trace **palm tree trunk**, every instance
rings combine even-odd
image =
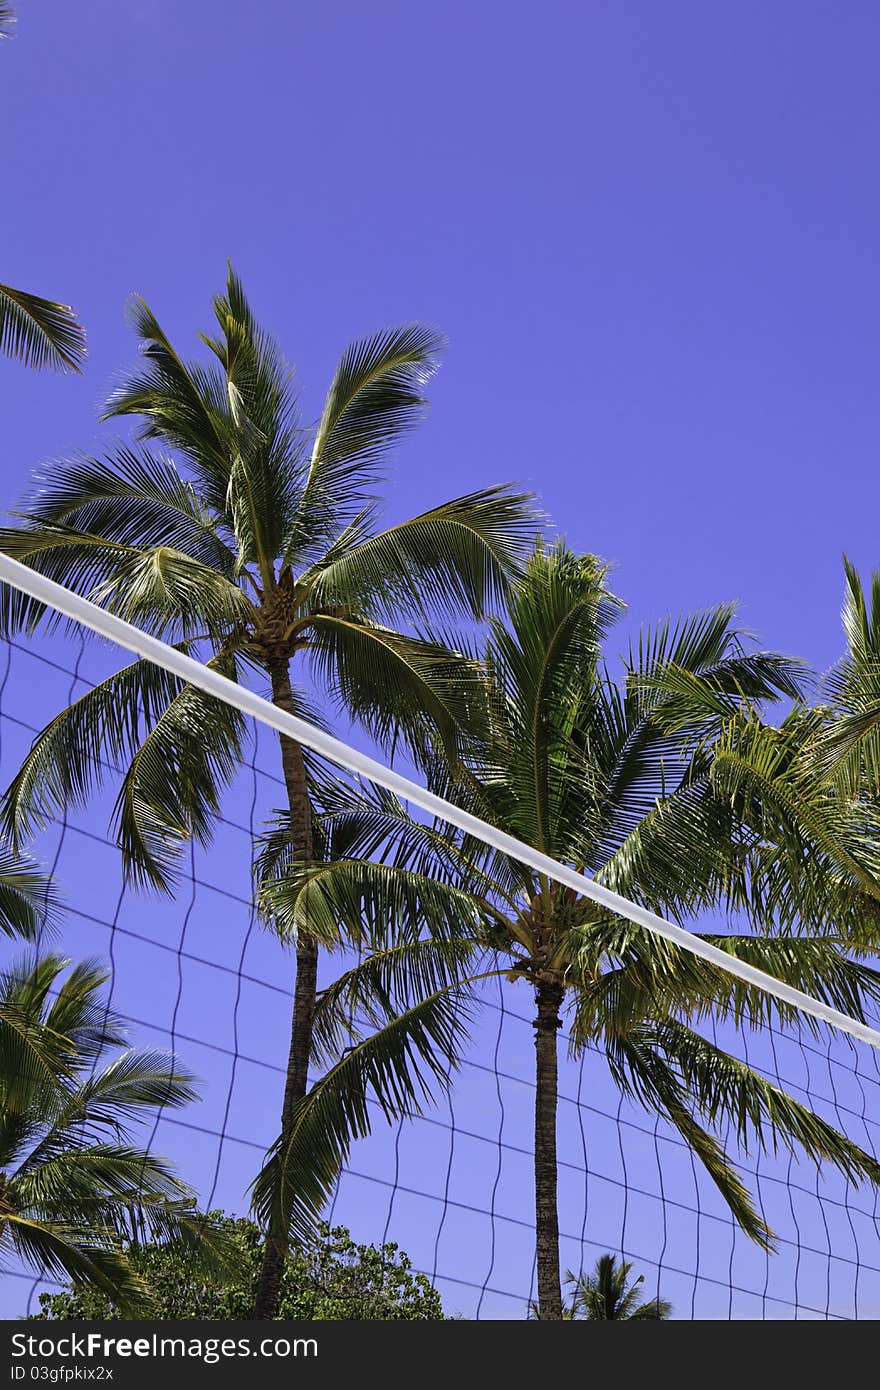
[[[318,949],[314,937],[300,932],[296,949],[296,973],[290,1042],[280,1128],[282,1146],[290,1128],[295,1104],[306,1095],[313,1033],[317,985]],[[296,856],[308,862],[313,856],[311,809],[302,748],[296,741],[279,735],[283,773],[288,800],[292,845]],[[288,1249],[288,1230],[280,1226],[267,1232],[254,1307],[254,1318],[267,1319],[277,1316],[282,1277]],[[286,659],[271,670],[273,704],[290,714],[294,712],[288,665]]]
[[[561,1023],[559,1013],[564,991],[558,983],[541,981],[536,988],[537,1014],[535,1021],[536,1070],[535,1131],[534,1152],[538,1314],[542,1320],[562,1320],[557,1188],[557,1121],[558,1087],[557,1033]]]

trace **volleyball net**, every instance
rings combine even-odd
[[[255,841],[284,796],[277,768],[277,736],[255,709],[247,760],[228,794],[211,847],[191,846],[175,899],[157,899],[125,885],[118,849],[107,832],[115,789],[60,818],[33,848],[57,880],[66,908],[59,935],[50,943],[73,960],[96,955],[109,964],[111,1005],[127,1019],[135,1045],[170,1048],[200,1079],[200,1100],[181,1111],[164,1111],[150,1136],[154,1149],[173,1160],[206,1208],[246,1215],[248,1189],[276,1133],[290,1023],[294,960],[258,922],[253,907],[252,864]],[[766,1254],[743,1235],[686,1144],[664,1120],[619,1096],[599,1051],[568,1059],[561,1030],[558,1161],[562,1268],[588,1271],[606,1250],[631,1261],[649,1297],[658,1292],[681,1318],[871,1318],[880,1315],[880,1247],[875,1189],[851,1187],[837,1171],[782,1153],[740,1152],[734,1135],[721,1136],[776,1236],[776,1252]],[[482,1318],[523,1318],[535,1294],[532,1148],[534,1044],[529,991],[492,981],[485,986],[468,1053],[451,1092],[432,1109],[389,1127],[377,1112],[373,1135],[354,1146],[326,1215],[363,1244],[397,1243],[435,1284],[449,1313]],[[826,1027],[817,1032],[718,1028],[717,1040],[878,1157],[880,1078],[875,1032],[810,1001]],[[55,714],[120,663],[118,649],[85,638],[17,639],[0,643],[0,780],[8,784],[35,735]],[[39,1293],[53,1286],[26,1269],[4,1270],[4,1316],[36,1311]],[[340,957],[324,955],[324,984],[340,970]],[[8,942],[6,959],[22,951]]]

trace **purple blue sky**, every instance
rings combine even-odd
[[[111,438],[95,417],[114,374],[134,356],[123,304],[133,290],[145,296],[175,340],[192,344],[231,256],[257,309],[298,366],[307,407],[315,411],[347,339],[403,318],[437,322],[451,342],[427,425],[401,451],[388,500],[394,517],[478,486],[511,478],[534,487],[571,544],[611,559],[633,621],[737,597],[745,620],[770,645],[824,666],[838,655],[842,550],[865,570],[880,561],[872,493],[880,428],[877,401],[880,198],[875,172],[880,11],[866,0],[835,6],[815,0],[706,6],[697,0],[446,4],[233,5],[226,0],[94,0],[88,6],[21,0],[18,38],[0,48],[3,280],[75,303],[90,334],[86,376],[64,379],[3,367],[2,492],[11,505],[37,461]],[[53,714],[68,685],[16,652],[7,695],[23,718]],[[461,1209],[446,1222],[441,1267],[483,1280],[489,1259],[485,1227]],[[181,1007],[194,1036],[224,1036],[234,1000],[191,981]],[[389,1227],[430,1269],[437,1217],[403,1196]],[[93,872],[67,844],[67,883],[80,906],[112,892],[115,860]],[[263,1135],[272,1087],[255,1076],[235,1093],[239,1129]],[[145,992],[138,1017],[154,1019],[170,977],[151,949],[128,973]],[[177,942],[187,894],[174,909],[125,904],[151,936]],[[232,943],[247,924],[199,893],[206,941]],[[462,1197],[483,1207],[494,1182],[494,1158],[464,1160]],[[285,1023],[254,1003],[252,1051],[275,1057]],[[446,1131],[422,1141],[408,1135],[410,1177],[436,1159],[442,1192]],[[514,1253],[496,1252],[493,1279],[500,1289],[529,1282],[521,1237]],[[207,1191],[215,1152],[195,1134],[175,1150]],[[343,1213],[363,1239],[382,1234],[369,1192]],[[221,1196],[233,1206],[253,1158],[243,1150],[221,1177]],[[228,1078],[182,1047],[209,1082],[214,1118],[223,1111]],[[657,1234],[656,1201],[637,1222],[629,1247],[643,1254]],[[271,942],[253,941],[267,979],[282,973]],[[508,1102],[510,1142],[528,1144],[527,1120]],[[71,949],[106,950],[83,926],[70,926]],[[507,1203],[528,1219],[527,1173]],[[21,728],[4,750],[4,778],[21,748]],[[214,857],[205,877],[247,873]],[[238,788],[229,812],[246,820],[247,788]],[[822,1261],[809,1297],[825,1307]],[[469,1292],[447,1285],[452,1304],[470,1310]],[[97,833],[105,824],[98,806],[82,822]],[[566,1227],[582,1229],[575,1195]],[[612,1171],[616,1131],[602,1153]],[[377,1172],[394,1160],[372,1148]],[[483,1311],[511,1311],[501,1295]]]

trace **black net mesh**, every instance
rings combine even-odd
[[[231,790],[211,848],[192,847],[175,897],[160,899],[125,887],[109,827],[115,792],[112,785],[83,812],[69,813],[43,836],[36,851],[56,875],[66,903],[58,947],[73,960],[94,955],[111,965],[111,1003],[128,1021],[136,1045],[169,1048],[200,1078],[201,1098],[185,1110],[158,1114],[145,1137],[174,1162],[208,1207],[245,1214],[248,1188],[275,1133],[290,1026],[292,960],[256,921],[250,892],[254,838],[282,797],[276,772],[277,744],[269,729],[255,729],[247,766]],[[777,1238],[777,1252],[768,1255],[743,1236],[687,1146],[665,1122],[617,1094],[602,1055],[591,1051],[578,1060],[560,1059],[559,1200],[563,1268],[578,1271],[607,1250],[632,1260],[648,1291],[669,1300],[678,1318],[871,1318],[880,1315],[880,1252],[876,1192],[784,1152],[738,1154],[742,1171]],[[494,980],[487,988],[466,1061],[450,1095],[425,1114],[389,1127],[377,1113],[374,1135],[354,1148],[327,1214],[363,1243],[397,1242],[439,1288],[446,1311],[470,1318],[523,1318],[535,1293],[532,1178],[533,1034],[527,989]],[[876,1054],[839,1036],[789,1035],[770,1029],[744,1036],[719,1028],[717,1040],[811,1106],[870,1152],[877,1153],[880,1071]],[[119,663],[100,643],[6,642],[0,652],[0,779],[7,783],[37,730],[72,698]],[[9,1317],[34,1311],[40,1290],[53,1286],[22,1267],[4,1269],[2,1314]],[[340,963],[324,956],[325,981]],[[6,960],[22,950],[8,942]]]

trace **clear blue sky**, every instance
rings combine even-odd
[[[307,403],[316,411],[341,347],[350,337],[402,318],[435,321],[451,340],[428,425],[401,452],[389,504],[395,516],[486,483],[515,478],[533,486],[571,543],[611,559],[635,621],[732,597],[767,643],[824,666],[838,654],[842,550],[865,569],[880,562],[872,494],[880,429],[877,400],[880,196],[876,173],[880,9],[864,0],[838,5],[812,0],[707,5],[695,0],[550,0],[540,5],[450,0],[430,8],[396,0],[240,7],[225,0],[95,0],[88,5],[21,0],[18,38],[0,49],[0,118],[4,132],[0,278],[75,303],[88,329],[91,355],[84,379],[60,379],[3,368],[3,498],[13,502],[36,461],[109,438],[95,416],[115,372],[133,356],[122,307],[131,291],[143,293],[175,340],[192,343],[231,256],[260,312],[298,365]]]

